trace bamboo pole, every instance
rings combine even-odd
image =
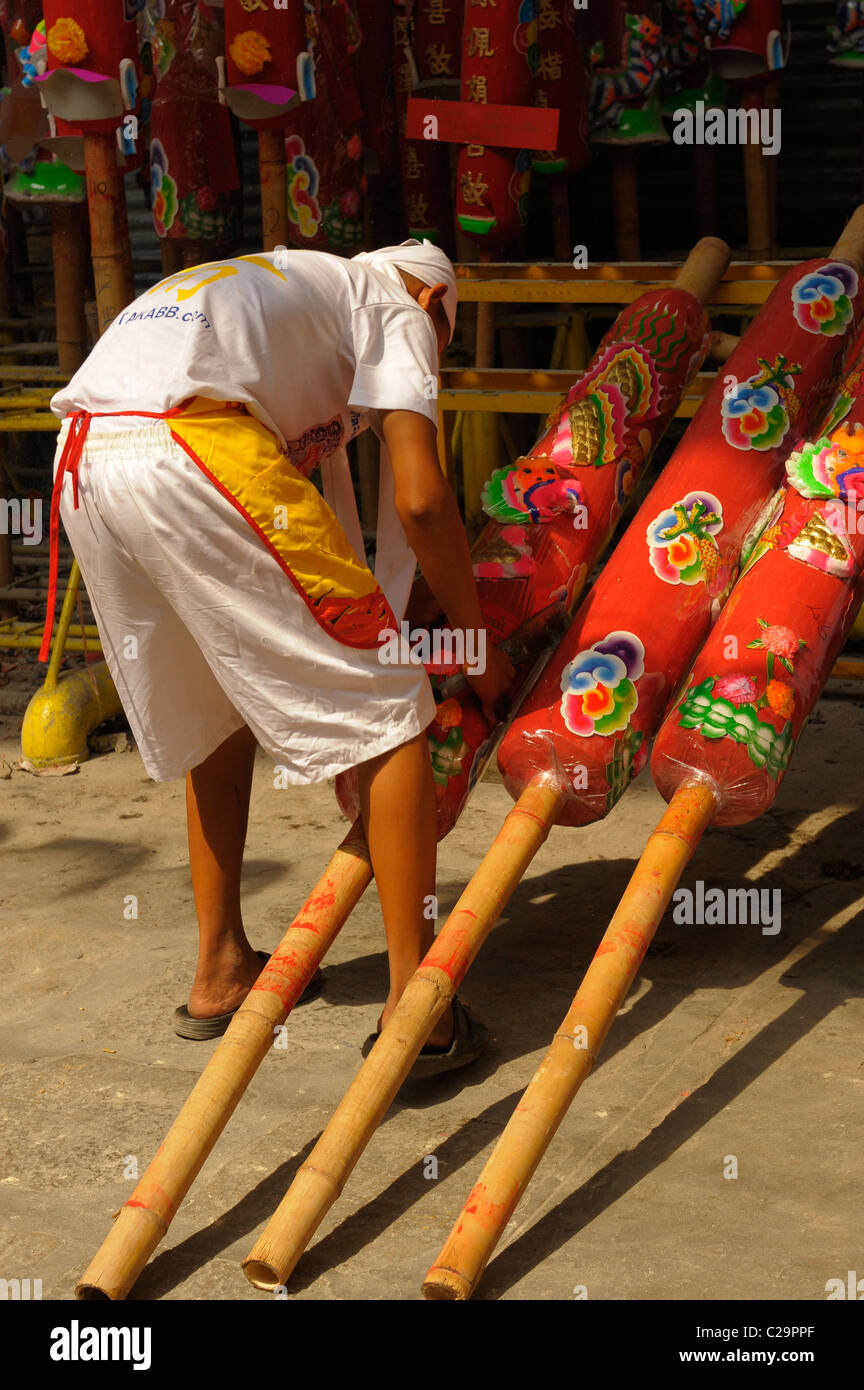
[[[56,338],[58,346],[58,363],[68,378],[75,374],[87,354],[87,333],[84,307],[86,299],[87,257],[86,236],[82,204],[57,203],[50,206],[56,318]]]
[[[315,1147],[242,1266],[255,1287],[271,1290],[284,1284],[328,1210],[340,1194],[350,1174],[410,1070],[434,1024],[441,1017],[478,952],[554,822],[563,796],[556,789],[534,783],[525,789],[401,997],[397,1007]]]
[[[88,203],[91,235],[91,249],[100,335],[134,297],[127,215],[123,180],[117,164],[117,146],[113,134],[87,132],[83,136]]]
[[[281,128],[274,130],[258,130],[259,172],[260,176],[263,244],[265,251],[271,251],[280,245],[288,245],[287,170],[285,154],[285,131]]]
[[[79,1299],[124,1299],[154,1250],[165,1235],[173,1217],[274,1040],[274,1030],[284,1022],[373,876],[359,821],[354,824],[240,1008],[167,1135],[74,1292]]]
[[[422,1287],[426,1299],[466,1300],[474,1292],[488,1260],[580,1086],[591,1071],[600,1048],[629,989],[681,875],[713,815],[716,803],[713,791],[703,782],[680,787],[651,837],[570,1008],[536,1074],[521,1099]]]

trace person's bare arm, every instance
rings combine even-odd
[[[470,551],[455,496],[441,472],[436,449],[435,428],[427,418],[410,410],[382,411],[381,422],[392,465],[395,484],[395,505],[408,541],[418,560],[424,577],[452,627],[464,631],[485,629],[473,575]],[[507,656],[487,640],[487,669],[485,675],[472,678],[471,682],[488,713],[513,678],[514,670]]]

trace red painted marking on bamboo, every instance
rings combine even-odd
[[[485,1185],[477,1183],[465,1206],[465,1213],[472,1216],[484,1229],[493,1230],[505,1225],[515,1207],[518,1195],[518,1184],[514,1184],[513,1188],[504,1202],[497,1202],[485,1195]]]

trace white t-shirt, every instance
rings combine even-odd
[[[290,460],[306,477],[321,463],[325,494],[361,559],[363,546],[344,445],[371,424],[379,435],[378,410],[403,409],[422,414],[437,426],[437,338],[431,318],[409,295],[394,267],[377,270],[321,251],[281,249],[200,266],[172,275],[138,298],[113,321],[70,382],[53,396],[50,409],[61,418],[77,408],[99,413],[125,410],[165,411],[194,395],[245,403],[251,413],[275,433]],[[398,619],[405,609],[416,563],[395,510],[392,466],[382,441],[375,573]]]
[[[96,412],[129,409],[164,411],[195,395],[244,402],[253,415],[277,434],[291,461],[305,474],[367,426],[369,409],[407,409],[422,414],[437,425],[436,389],[438,358],[435,330],[430,316],[411,298],[401,281],[340,257],[318,251],[282,249],[203,265],[170,276],[139,297],[114,320],[71,381],[52,398],[51,409],[61,418],[76,408]]]

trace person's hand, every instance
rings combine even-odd
[[[504,697],[515,676],[515,668],[506,653],[488,641],[486,652],[486,667],[483,674],[472,674],[466,669],[466,676],[471,687],[481,703],[484,716],[489,724],[494,727],[506,713]]]

